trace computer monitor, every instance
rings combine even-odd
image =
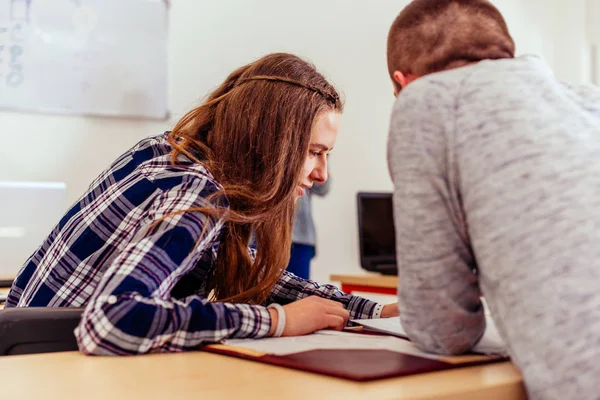
[[[361,192],[357,194],[358,227],[361,267],[366,270],[389,275],[393,275],[397,274],[395,233],[393,213],[392,193],[375,193]]]
[[[3,283],[12,281],[27,259],[34,253],[61,218],[67,207],[66,198],[66,187],[64,183],[35,182],[0,182],[0,279]]]

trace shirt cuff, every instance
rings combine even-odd
[[[372,316],[372,318],[381,318],[381,314],[384,307],[384,305],[380,304],[376,304]]]
[[[262,338],[267,336],[271,327],[271,316],[266,307],[257,305],[239,304],[232,305],[228,304],[227,306],[236,308],[239,313],[239,327],[233,335],[236,338]]]

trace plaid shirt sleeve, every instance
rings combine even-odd
[[[300,299],[311,296],[317,296],[339,302],[343,304],[345,309],[349,311],[350,315],[350,319],[359,319],[372,318],[378,303],[360,297],[341,292],[338,288],[332,285],[320,285],[313,281],[302,279],[289,272],[285,271],[273,289],[268,300],[269,303],[287,304]]]
[[[120,355],[167,351],[180,351],[204,344],[218,342],[226,338],[266,337],[271,325],[270,315],[265,306],[240,304],[212,303],[204,298],[194,295],[178,300],[170,296],[171,290],[179,279],[194,268],[201,256],[218,240],[224,222],[198,212],[172,213],[178,211],[209,205],[205,197],[216,189],[209,181],[196,178],[185,179],[181,184],[161,193],[153,203],[150,213],[137,230],[132,240],[124,246],[123,250],[106,271],[85,310],[75,333],[81,351],[86,354],[105,355]]]

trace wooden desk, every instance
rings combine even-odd
[[[505,400],[526,398],[520,374],[510,362],[499,363],[365,383],[360,383],[213,354],[201,352],[125,357],[87,357],[75,352],[0,357],[0,370],[2,374],[2,394],[5,398],[46,399],[82,398],[103,400],[113,398],[152,399],[227,399],[231,398],[250,399],[269,399],[273,398],[300,399],[314,398],[321,399],[411,399],[415,400],[434,399],[468,399]]]
[[[352,275],[336,274],[330,275],[330,280],[342,283],[340,288],[343,292],[350,293],[355,291],[384,294],[397,295],[398,276],[384,275],[372,273],[365,273],[363,274]]]

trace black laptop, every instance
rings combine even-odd
[[[381,193],[359,192],[357,196],[358,222],[358,228],[361,266],[363,269],[388,275],[397,275],[395,232],[394,227],[392,193]]]

